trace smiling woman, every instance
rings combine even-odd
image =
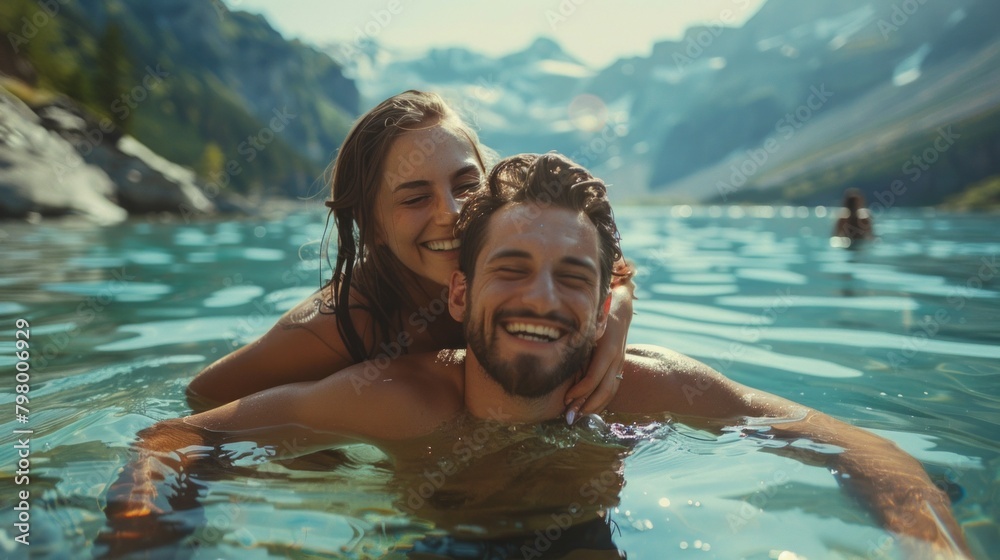
[[[434,309],[451,272],[457,267],[453,226],[465,194],[477,187],[490,159],[490,152],[481,146],[477,136],[437,94],[409,91],[387,99],[359,119],[346,138],[332,167],[331,198],[326,202],[336,223],[336,263],[333,278],[325,287],[288,311],[264,337],[212,364],[191,382],[188,393],[197,400],[224,403],[279,384],[321,379],[354,363],[379,358],[390,344],[395,350],[389,358],[408,351],[425,351],[463,344],[458,323],[443,314],[432,315],[417,324],[405,320],[421,310]]]

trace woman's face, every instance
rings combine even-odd
[[[461,207],[468,195],[480,186],[483,174],[470,141],[460,133],[447,125],[438,124],[425,129],[407,132],[396,138],[390,148],[383,166],[383,174],[376,202],[376,228],[377,242],[386,246],[409,269],[419,276],[440,285],[448,285],[452,271],[457,270],[459,241],[454,237],[454,226]]]

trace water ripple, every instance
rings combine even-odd
[[[41,284],[40,288],[47,291],[60,293],[107,298],[123,302],[147,302],[159,300],[161,296],[171,293],[172,287],[165,284],[131,281],[114,281],[46,283]]]
[[[278,319],[279,315],[262,316],[257,314],[246,317],[217,317],[203,318],[195,321],[189,320],[159,321],[139,324],[123,325],[118,328],[117,333],[138,335],[98,346],[94,350],[106,352],[146,349],[162,346],[195,342],[228,340],[236,344],[244,343],[261,335]]]
[[[203,305],[208,308],[232,307],[247,303],[264,294],[265,290],[261,287],[253,285],[241,285],[224,288],[215,292],[204,301]]]

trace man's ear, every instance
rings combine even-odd
[[[467,283],[465,274],[460,271],[454,271],[450,279],[449,295],[448,298],[449,311],[453,319],[459,322],[463,321],[466,304]]]
[[[606,329],[611,307],[612,295],[610,291],[609,291],[598,313],[596,324],[596,333],[595,340],[602,337]]]

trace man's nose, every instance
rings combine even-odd
[[[551,274],[544,272],[539,272],[532,276],[525,287],[522,297],[523,304],[539,314],[545,314],[556,308],[558,304],[558,297],[555,282]]]
[[[451,226],[456,222],[458,214],[461,208],[460,202],[449,192],[439,198],[436,206],[435,217],[436,224],[447,226]]]

